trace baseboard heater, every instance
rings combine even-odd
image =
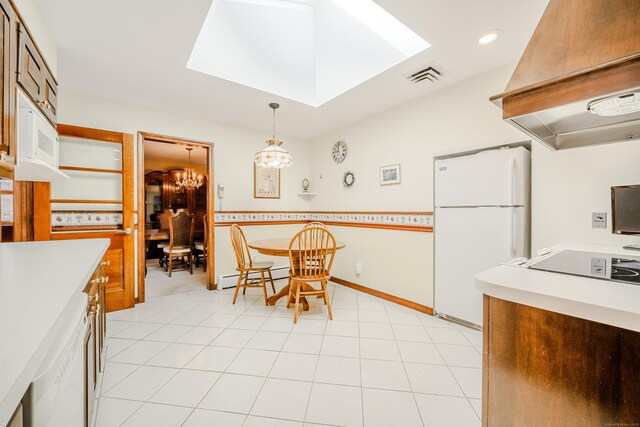
[[[217,280],[217,290],[222,290],[232,288],[236,286],[239,274],[237,272],[232,274],[218,275]],[[289,266],[284,266],[282,267],[277,267],[271,269],[273,280],[283,279],[289,277]],[[250,279],[255,278],[260,278],[260,273],[251,273],[249,276]]]

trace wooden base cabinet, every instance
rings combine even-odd
[[[88,295],[87,318],[89,326],[85,335],[84,341],[85,349],[84,353],[85,357],[85,393],[84,400],[85,426],[91,426],[95,417],[94,412],[100,375],[104,368],[104,344],[106,333],[106,311],[104,310],[106,275],[105,277],[104,267],[107,262],[103,260],[92,276],[84,291]]]
[[[640,333],[507,301],[484,295],[483,369],[483,427],[515,426],[580,426],[640,426]]]

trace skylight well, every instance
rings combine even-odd
[[[214,0],[196,41],[187,65],[189,69],[201,72],[313,106],[319,106],[428,48],[429,44],[372,0]]]

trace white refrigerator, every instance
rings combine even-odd
[[[483,151],[476,154],[435,160],[434,195],[435,219],[435,284],[434,309],[438,315],[482,327],[483,319],[483,305],[482,294],[475,288],[475,274],[518,257],[529,257],[530,219],[530,152],[522,147]]]

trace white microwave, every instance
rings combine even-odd
[[[18,90],[17,143],[17,159],[15,171],[15,179],[25,181],[52,181],[60,179],[68,179],[67,175],[58,170],[59,160],[59,138],[56,130],[47,120],[25,94]]]

